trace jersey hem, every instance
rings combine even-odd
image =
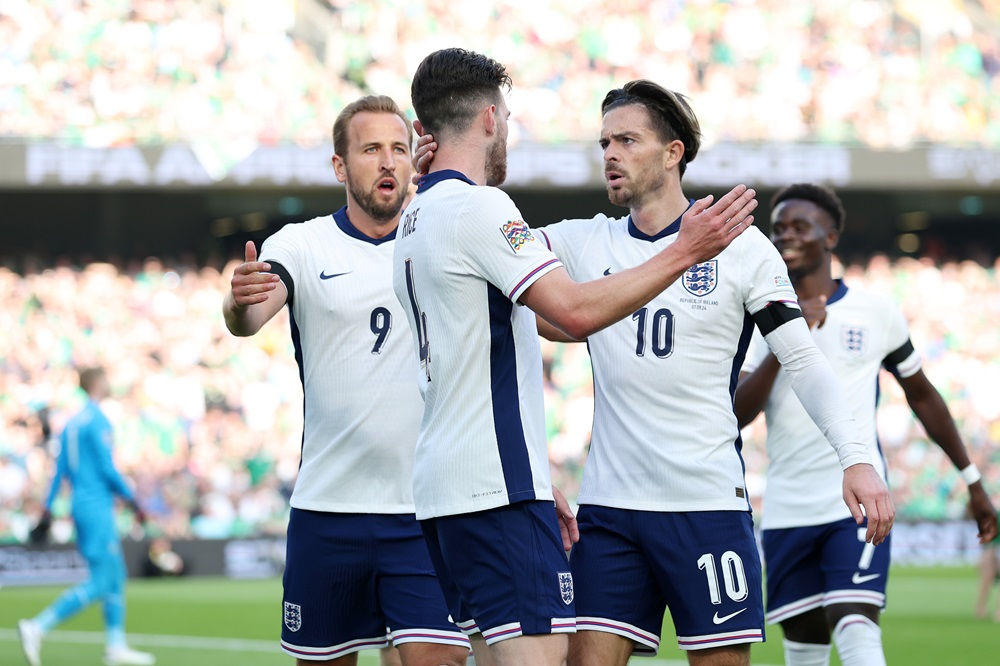
[[[770,512],[772,516],[776,511],[765,504],[762,514],[761,531],[809,527],[833,524],[853,517],[845,507],[843,513],[816,516],[814,520],[804,520],[800,517],[791,517],[786,520],[780,519],[770,520],[766,519]],[[814,515],[806,507],[795,507],[795,511],[801,511],[803,515]],[[844,500],[839,500],[841,504]]]
[[[540,494],[535,490],[532,494],[527,491],[519,492],[512,498],[504,496],[501,501],[494,501],[482,503],[467,503],[428,507],[424,509],[418,507],[416,513],[417,520],[425,520],[455,515],[471,514],[530,501],[555,501],[550,489],[547,493]]]
[[[578,505],[590,505],[629,510],[661,512],[662,513],[702,511],[736,511],[750,513],[750,508],[746,500],[727,501],[683,502],[642,501],[631,499],[613,498],[588,495],[579,495],[578,500]]]
[[[347,504],[294,500],[290,501],[290,506],[296,509],[326,513],[376,514],[391,515],[416,513],[415,505],[409,504],[401,504],[374,506],[367,504]]]

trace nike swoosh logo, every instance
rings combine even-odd
[[[852,577],[852,582],[857,585],[873,580],[881,576],[879,574],[861,575],[860,572],[855,572]]]
[[[609,267],[603,272],[604,276],[608,276],[612,274],[611,268]]]
[[[736,616],[747,610],[747,608],[743,608],[738,611],[722,617],[719,617],[718,613],[716,612],[713,617],[713,623],[717,625],[722,624]]]
[[[342,273],[330,274],[326,274],[322,270],[319,276],[321,280],[326,280],[337,277],[345,275],[350,273],[351,271],[346,272]]]

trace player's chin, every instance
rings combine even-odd
[[[614,187],[609,184],[607,187],[607,192],[610,203],[620,206],[629,206],[631,201],[630,193],[622,188]]]

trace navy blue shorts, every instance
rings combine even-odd
[[[886,586],[889,572],[891,534],[877,547],[865,542],[866,524],[859,527],[851,517],[832,523],[803,527],[763,530],[762,538],[767,574],[767,622],[773,624],[817,608],[842,603],[863,603],[884,607]]]
[[[452,618],[463,631],[469,634],[480,632],[488,644],[519,636],[575,632],[575,621],[573,577],[563,548],[553,502],[529,501],[484,511],[435,518],[421,521],[431,557],[438,574]]]
[[[750,513],[733,511],[689,512],[656,512],[620,509],[593,505],[582,505],[578,515],[581,537],[571,554],[572,572],[580,583],[577,597],[578,629],[613,633],[635,641],[634,654],[650,656],[658,651],[665,610],[669,607],[681,650],[693,650],[764,641],[761,568]]]
[[[449,620],[443,596],[432,567],[422,533],[414,515],[378,514],[341,514],[293,509],[289,519],[283,601],[282,650],[298,658],[310,660],[331,660],[359,650],[387,646],[390,638],[397,645],[409,642],[437,643],[469,647],[469,641]]]

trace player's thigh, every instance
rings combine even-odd
[[[126,571],[121,543],[110,511],[90,512],[81,511],[73,517],[78,533],[77,546],[81,554],[87,562],[90,575],[90,588],[95,598],[120,593],[124,586]]]
[[[569,647],[568,666],[625,666],[634,651],[635,641],[620,635],[603,631],[583,630],[569,636]]]
[[[826,609],[817,606],[805,612],[789,616],[781,622],[781,627],[786,639],[799,643],[818,644],[830,644],[831,628],[827,620]]]
[[[581,534],[580,541],[574,545],[570,561],[575,581],[579,582],[576,598],[577,622],[577,635],[571,638],[571,651],[576,655],[578,641],[591,641],[586,635],[592,632],[615,635],[628,641],[637,654],[653,655],[658,651],[666,599],[641,543],[642,539],[640,517],[645,513],[603,506],[582,505],[578,513],[578,522]],[[610,640],[611,645],[621,645]]]
[[[316,666],[318,662],[325,666],[357,666],[358,662],[358,652],[353,652],[340,657],[329,660],[323,659],[324,660],[296,658],[296,666]]]
[[[764,641],[764,622],[761,565],[750,513],[735,511],[707,511],[666,513],[645,512],[644,551],[649,553],[657,579],[664,591],[677,634],[678,646],[686,651],[728,647]]]
[[[457,646],[432,643],[411,642],[398,646],[402,666],[464,666],[467,662],[470,648]]]
[[[749,666],[750,662],[750,644],[743,644],[687,652],[690,666]]]
[[[340,659],[358,650],[383,647],[387,643],[385,619],[378,605],[375,568],[378,545],[373,537],[369,516],[358,514],[336,514],[293,509],[290,516],[286,544],[286,564],[283,580],[283,618],[281,642],[283,651],[305,660]]]
[[[464,660],[470,648],[469,641],[452,620],[420,526],[413,515],[393,515],[372,516],[376,539],[379,544],[376,567],[378,604],[384,616],[393,644],[402,650],[411,644],[418,645],[417,649],[406,649],[406,654],[413,655],[418,653],[430,659],[436,654],[449,660],[439,663],[452,663],[458,654]]]
[[[399,650],[392,646],[383,648],[379,652],[380,666],[402,666]]]
[[[524,666],[529,664],[533,666],[563,666],[566,662],[568,646],[567,636],[559,634],[549,635],[524,635],[514,638],[490,644],[490,649],[497,666]]]
[[[429,550],[447,597],[457,594],[465,612],[475,621],[475,625],[489,644],[523,635],[540,635],[572,632],[575,628],[574,589],[569,563],[563,550],[554,508],[551,502],[529,501],[480,512],[442,517],[424,521]],[[448,597],[449,608],[457,601]]]

